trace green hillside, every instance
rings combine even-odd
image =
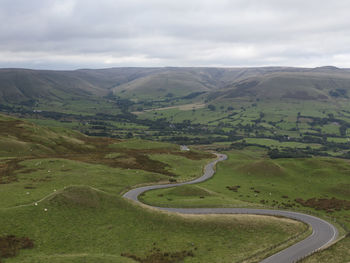
[[[163,182],[188,180],[201,175],[203,166],[215,156],[203,151],[181,151],[179,145],[135,139],[124,140],[90,137],[66,129],[42,127],[22,120],[0,115],[0,247],[0,261],[5,262],[151,262],[169,263],[174,262],[216,262],[218,254],[222,255],[219,262],[231,262],[232,257],[252,262],[301,238],[310,232],[305,225],[291,220],[257,216],[181,216],[159,212],[136,206],[122,198],[121,194],[135,185]]]
[[[146,76],[116,87],[113,91],[115,95],[127,98],[142,100],[142,99],[151,100],[163,99],[175,97],[182,97],[190,94],[194,92],[205,92],[215,88],[214,83],[210,83],[210,76],[209,76],[203,72],[195,72],[188,70],[169,69],[159,73]]]

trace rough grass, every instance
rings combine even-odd
[[[300,263],[341,263],[350,262],[350,237],[349,233],[346,237],[337,243],[326,249],[316,253],[310,256],[305,259],[300,261]]]

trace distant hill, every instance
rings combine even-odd
[[[153,73],[118,86],[113,89],[114,94],[121,97],[132,98],[137,98],[154,100],[156,98],[160,99],[166,97],[170,97],[174,96],[179,97],[188,95],[195,92],[207,92],[216,91],[231,85],[232,83],[248,79],[252,77],[258,77],[263,76],[266,74],[284,71],[289,68],[271,67],[267,67],[265,68],[162,68],[158,71]],[[297,71],[301,69],[288,69],[291,71]]]
[[[19,69],[2,69],[0,72],[0,102],[14,103],[19,102],[42,99],[53,100],[61,100],[70,97],[84,97],[92,95],[102,95],[106,93],[104,89],[90,83],[72,72],[62,71],[42,71]]]
[[[210,99],[246,97],[272,98],[281,99],[285,98],[326,100],[332,98],[342,98],[347,97],[348,89],[350,89],[350,70],[329,66],[324,67],[308,68],[270,67],[254,68],[174,68],[170,67],[160,68],[120,68],[98,69],[83,69],[71,71],[61,71],[14,69],[0,69],[0,103],[8,103],[13,104],[40,100],[57,101],[63,101],[68,98],[75,99],[94,97],[100,97],[113,94],[121,98],[151,100],[186,96],[192,93],[199,92],[208,94]]]
[[[70,98],[86,98],[92,96],[104,96],[108,94],[113,87],[134,80],[156,71],[152,69],[132,68],[120,68],[118,69],[84,70],[66,71],[33,70],[23,69],[0,69],[0,103],[16,103],[34,100],[48,100],[53,101],[57,100],[61,101]]]
[[[206,92],[215,89],[217,80],[211,75],[204,71],[189,69],[173,69],[169,68],[160,71],[153,74],[147,75],[121,85],[117,86],[113,89],[114,94],[122,97],[150,99],[178,96],[184,96],[194,92]]]
[[[218,100],[219,99],[245,98],[281,100],[287,99],[306,100],[326,100],[342,98],[348,99],[350,95],[350,72],[346,70],[340,70],[327,67],[301,71],[286,71],[266,73],[259,76],[252,77],[239,81],[237,81],[216,92],[212,92],[209,96],[209,98]]]

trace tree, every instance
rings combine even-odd
[[[214,105],[210,104],[209,103],[208,108],[209,110],[214,111],[216,110],[216,107]]]

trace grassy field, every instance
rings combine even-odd
[[[237,262],[245,259],[249,262],[253,262],[309,233],[304,224],[295,221],[270,217],[252,216],[183,216],[159,212],[136,206],[121,198],[121,193],[135,185],[139,185],[160,182],[167,182],[171,179],[180,180],[187,180],[201,174],[203,166],[213,155],[199,151],[182,152],[177,145],[139,140],[120,140],[88,137],[59,127],[47,128],[0,115],[0,141],[2,145],[0,164],[0,262],[139,262],[148,263],[155,262],[164,263],[187,262],[232,262],[233,257]]]

